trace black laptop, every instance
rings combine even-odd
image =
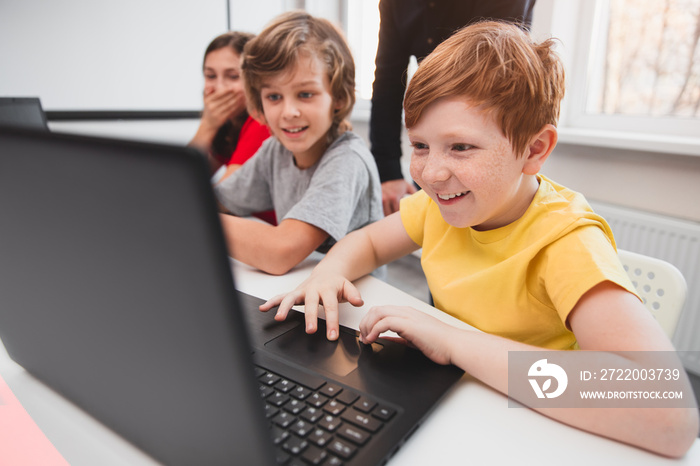
[[[280,324],[256,308],[263,301],[236,291],[210,182],[208,164],[198,152],[182,147],[41,132],[0,129],[0,337],[12,358],[34,375],[158,461],[169,465],[382,464],[395,452],[463,373],[455,367],[435,365],[420,353],[396,342],[381,341],[371,346],[360,344],[354,331],[343,327],[339,342],[327,342],[323,328],[314,336],[305,335],[301,313]]]
[[[39,98],[35,97],[0,97],[0,126],[25,128],[48,131],[49,130],[46,116],[44,112]]]

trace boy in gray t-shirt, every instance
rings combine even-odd
[[[268,139],[254,156],[233,175],[220,183],[215,189],[222,205],[234,215],[245,216],[257,211],[274,210],[278,220],[295,219],[320,228],[329,236],[316,250],[324,253],[337,241],[350,232],[382,218],[381,192],[377,168],[372,156],[362,139],[352,132],[345,132],[335,140],[316,164],[306,170],[297,168],[291,153],[275,138]]]
[[[273,135],[248,162],[214,188],[219,202],[230,215],[222,214],[221,220],[231,256],[241,261],[271,274],[284,274],[315,250],[325,252],[338,240],[350,232],[382,218],[381,188],[377,168],[370,151],[359,137],[348,130],[349,126],[345,120],[354,105],[354,63],[349,48],[331,22],[300,12],[281,14],[262,33],[247,44],[241,66],[251,113],[263,119]],[[279,222],[276,226],[240,217],[273,209]]]

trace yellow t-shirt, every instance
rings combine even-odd
[[[544,348],[557,349],[578,349],[576,338],[567,326],[567,317],[582,295],[599,283],[609,280],[635,294],[634,287],[618,259],[612,233],[606,221],[594,212],[582,196],[538,174],[540,186],[531,204],[523,216],[514,222],[501,228],[485,231],[453,227],[444,221],[436,204],[422,191],[402,200],[400,210],[403,225],[411,238],[422,247],[422,265],[436,307],[483,331]]]

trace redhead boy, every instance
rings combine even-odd
[[[343,37],[328,21],[302,12],[290,12],[279,16],[245,47],[242,68],[251,115],[259,115],[274,136],[266,141],[254,157],[214,188],[220,203],[230,215],[222,213],[221,220],[231,255],[241,261],[271,274],[284,274],[315,250],[326,252],[330,246],[349,232],[382,218],[381,189],[375,161],[361,138],[350,131],[345,119],[351,112],[355,99],[353,57]],[[274,226],[240,217],[274,208],[279,225]]]
[[[337,244],[294,292],[271,299],[260,308],[266,311],[279,304],[276,319],[284,319],[293,304],[305,304],[307,332],[315,332],[318,303],[324,304],[329,339],[338,338],[338,300],[361,306],[362,300],[352,281],[378,267],[422,247],[422,264],[436,307],[467,322],[485,333],[456,329],[414,309],[380,305],[371,309],[360,324],[361,339],[369,344],[390,329],[438,363],[456,365],[504,394],[508,392],[508,351],[593,349],[602,353],[609,367],[641,367],[648,351],[674,351],[669,341],[637,296],[617,257],[614,240],[606,222],[592,211],[582,196],[540,175],[539,170],[556,145],[559,107],[564,91],[564,72],[550,40],[538,44],[517,27],[488,21],[466,27],[436,48],[422,63],[408,86],[404,103],[409,138],[413,147],[411,175],[423,190],[402,201],[400,211],[354,233]],[[579,408],[537,409],[542,413],[572,426],[669,456],[683,456],[698,433],[698,407],[690,408]],[[635,351],[626,359],[614,352]]]

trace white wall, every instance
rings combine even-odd
[[[562,143],[558,145],[543,168],[543,173],[563,184],[582,193],[589,199],[700,222],[700,157],[677,155],[666,153],[615,149]]]
[[[52,1],[31,0],[1,0],[0,8],[0,95],[39,96],[46,110],[196,110],[201,108],[201,62],[204,49],[213,37],[225,31],[227,24],[225,0],[71,0]]]
[[[184,110],[195,111],[201,109],[201,91],[203,84],[201,73],[203,51],[213,38],[227,30],[229,9],[231,29],[258,33],[268,21],[279,13],[297,6],[299,2],[292,0],[116,0],[1,0],[0,5],[0,96],[39,96],[45,110],[144,110],[157,111]],[[320,14],[337,16],[337,11],[321,7],[329,1],[315,8]]]

